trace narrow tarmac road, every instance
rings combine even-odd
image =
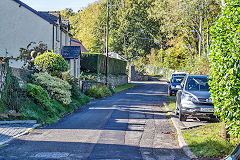
[[[143,159],[150,160],[158,159],[161,160],[188,160],[188,159],[178,145],[174,127],[166,115],[163,106],[167,93],[167,83],[156,81],[138,83],[136,87],[104,99],[93,101],[80,110],[63,118],[59,122],[46,127],[34,130],[34,132],[23,136],[13,141],[7,145],[0,147],[0,159],[19,159],[23,160],[30,159],[45,159],[43,160],[56,159],[70,160],[81,159],[110,159],[139,160]]]

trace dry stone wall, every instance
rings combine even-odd
[[[1,94],[4,88],[6,75],[8,67],[7,63],[0,63],[0,96],[1,98]]]
[[[128,82],[128,76],[126,75],[109,75],[108,80],[108,84],[112,86],[113,87],[115,87],[129,83]],[[79,82],[79,86],[82,92],[84,93],[87,89],[96,84],[103,83],[105,84],[106,80],[105,76],[101,77],[98,77],[96,78],[98,82],[88,81],[81,81]]]

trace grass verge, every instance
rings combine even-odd
[[[119,86],[114,89],[116,93],[121,92],[122,91],[133,87],[137,85],[135,84],[128,84],[130,83]]]
[[[185,141],[188,145],[194,154],[200,158],[200,157],[205,158],[222,158],[231,153],[236,146],[236,142],[238,141],[238,144],[240,139],[233,138],[232,137],[230,141],[225,141],[221,136],[221,123],[212,123],[214,124],[209,124],[195,128],[190,129],[186,130],[183,130],[183,136]]]
[[[169,109],[173,112],[175,112],[175,110],[176,98],[174,97],[167,97],[167,104]]]

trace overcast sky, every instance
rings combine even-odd
[[[30,6],[32,8],[38,11],[53,11],[62,10],[66,8],[71,8],[76,12],[88,6],[89,3],[92,3],[98,1],[96,0],[20,0]]]

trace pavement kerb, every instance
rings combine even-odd
[[[9,138],[8,140],[0,142],[0,146],[5,144],[16,138],[28,133],[29,131],[38,127],[42,125],[40,124],[34,124],[31,128],[25,129],[27,130],[23,132],[14,136]],[[11,121],[4,121],[8,123],[3,123],[5,124],[20,124],[15,122],[22,122],[20,121],[16,121],[10,122]],[[28,121],[32,123],[34,122]]]
[[[38,122],[35,120],[15,120],[11,121],[0,121],[0,125],[7,124],[23,124],[27,123],[31,124],[35,124]]]
[[[183,137],[182,132],[180,128],[177,123],[177,119],[171,114],[168,115],[171,117],[171,120],[174,126],[175,127],[177,132],[179,145],[183,150],[188,157],[192,159],[197,159],[197,157],[190,149],[186,143]],[[171,111],[170,110],[168,107],[166,103],[164,103],[164,105],[167,111]]]

